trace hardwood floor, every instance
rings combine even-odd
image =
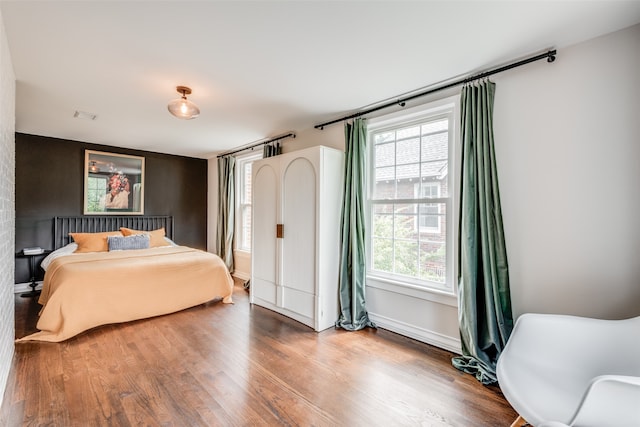
[[[13,364],[2,407],[0,424],[6,426],[36,425],[59,426],[204,426],[230,425],[350,426],[508,426],[517,416],[496,387],[486,387],[450,366],[451,353],[381,329],[350,332],[332,329],[317,333],[299,323],[260,307],[249,305],[247,292],[237,282],[232,306],[213,301],[175,314],[123,324],[99,327],[62,343],[17,343]],[[34,299],[16,297],[16,337],[34,332],[38,308]]]

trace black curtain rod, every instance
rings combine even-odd
[[[501,72],[537,61],[546,58],[549,63],[555,62],[556,50],[549,50],[548,52],[541,54],[522,60],[491,70],[485,71],[475,75],[440,86],[417,93],[404,98],[399,98],[395,101],[390,102],[337,119],[314,126],[317,129],[323,130],[325,126],[331,125],[346,120],[362,116],[387,108],[398,105],[403,108],[408,101],[431,94],[436,92],[484,78]]]
[[[291,132],[290,133],[270,139],[269,140],[257,143],[232,151],[221,154],[217,156],[218,158],[234,154],[253,148],[257,146],[264,145],[278,141],[282,139],[289,138],[296,138],[295,133]]]

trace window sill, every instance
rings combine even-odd
[[[366,286],[412,297],[426,300],[449,306],[457,307],[458,303],[456,294],[452,292],[430,288],[423,287],[389,279],[378,276],[367,275],[367,281]]]

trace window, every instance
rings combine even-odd
[[[449,172],[454,165],[450,163],[453,156],[455,100],[424,107],[371,120],[368,127],[369,148],[371,157],[368,190],[369,198],[368,275],[398,283],[453,292],[452,234],[452,177]]]
[[[237,157],[236,169],[237,181],[237,199],[236,232],[236,249],[249,252],[251,251],[251,226],[252,222],[251,215],[252,187],[251,183],[252,171],[252,165],[254,161],[262,158],[262,153],[251,153],[247,155]]]

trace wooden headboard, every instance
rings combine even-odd
[[[71,240],[69,236],[69,232],[93,232],[116,231],[123,227],[139,230],[150,231],[164,227],[167,237],[173,240],[174,236],[174,223],[173,216],[77,216],[75,217],[54,217],[54,228],[53,239],[54,249],[60,248],[68,244]]]

